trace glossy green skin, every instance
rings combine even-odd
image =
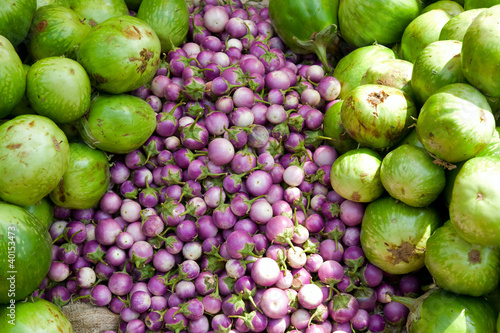
[[[46,196],[38,202],[32,205],[22,207],[37,217],[38,219],[47,230],[49,229],[53,221],[53,206],[50,200]]]
[[[427,250],[425,256],[425,264],[438,286],[448,291],[471,296],[483,296],[495,290],[500,280],[500,250],[498,247],[478,245],[469,243],[459,235],[453,227],[449,220],[444,225],[436,230],[427,242]]]
[[[409,206],[389,196],[384,196],[372,202],[366,207],[361,226],[361,245],[367,259],[374,265],[391,274],[406,274],[424,267],[424,259],[427,239],[441,223],[440,217],[436,210],[430,207],[417,208]]]
[[[465,83],[467,81],[463,75],[461,67],[461,55],[460,57],[462,42],[451,40],[433,42],[423,49],[416,59],[413,68],[411,84],[416,99],[422,106],[428,98],[440,88],[449,84],[456,83]]]
[[[89,78],[83,67],[77,62],[71,59],[59,57],[48,57],[35,62],[31,67],[27,75],[27,86],[26,93],[31,106],[38,114],[48,117],[57,123],[66,123],[75,121],[85,114],[90,104],[91,96],[91,87]],[[65,90],[60,88],[65,86]]]
[[[381,181],[384,187],[391,196],[413,207],[425,207],[435,201],[445,186],[446,180],[444,169],[440,166],[434,163],[432,159],[424,149],[411,145],[407,144],[399,147],[389,152],[382,161],[380,172]]]
[[[130,95],[107,95],[103,94],[96,98],[92,103],[88,114],[80,120],[77,127],[84,141],[91,146],[107,152],[123,154],[130,152],[141,147],[144,143],[152,134],[156,127],[156,114],[149,104],[140,98]]]
[[[492,139],[495,128],[495,121],[485,97],[475,88],[467,84],[461,83],[456,83],[445,86],[429,97],[421,109],[417,122],[417,134],[425,149],[440,159],[452,163],[464,161],[474,156],[486,146]]]
[[[0,2],[0,35],[6,37],[15,47],[26,38],[32,19],[37,7],[37,0],[7,0]]]
[[[109,167],[109,163],[106,155],[103,151],[91,148],[87,145],[83,143],[70,143],[70,161],[67,169],[58,185],[50,194],[50,198],[56,205],[72,209],[86,209],[95,206],[106,191],[110,180]]]
[[[341,84],[341,91],[339,95],[339,99],[345,99],[348,94],[355,88],[360,85],[363,76],[371,65],[379,61],[396,58],[394,51],[382,45],[372,45],[368,46],[362,47],[356,49],[345,56],[339,61],[333,72],[333,76],[338,79]]]
[[[401,90],[407,94],[414,101],[415,101],[412,90],[411,83],[413,64],[405,60],[399,59],[385,59],[387,60],[382,60],[371,65],[363,76],[360,83],[361,85],[368,84],[378,84],[393,87]]]
[[[370,1],[358,0],[344,0],[340,2],[338,17],[339,19],[339,26],[343,39],[349,44],[356,47],[367,46],[376,43],[388,46],[400,41],[405,28],[411,21],[417,17],[422,9],[422,3],[418,0],[374,0]]]
[[[11,113],[24,96],[26,88],[26,76],[21,59],[8,39],[0,35],[0,96],[2,96],[2,103],[0,103],[0,119]]]
[[[414,123],[413,118],[417,118],[417,110],[412,100],[399,89],[382,85],[366,84],[355,88],[347,95],[341,109],[341,120],[348,134],[359,143],[364,146],[375,149],[381,149],[389,147],[393,145],[405,135],[409,132],[409,126]]]
[[[458,233],[466,240],[474,244],[487,245],[492,245],[496,246],[500,245],[500,211],[497,209],[500,202],[500,191],[497,185],[500,183],[500,157],[496,156],[481,156],[472,158],[465,163],[456,177],[454,184],[449,211],[451,220]]]
[[[484,298],[480,297],[473,297],[452,293],[439,289],[429,295],[423,302],[419,312],[410,314],[409,318],[413,319],[410,324],[409,333],[421,333],[425,332],[442,333],[455,333],[459,332],[476,333],[494,333],[496,324],[496,313]]]
[[[4,201],[23,206],[35,204],[52,191],[58,183],[67,168],[69,160],[69,145],[66,137],[53,121],[48,118],[37,115],[22,115],[3,123],[0,127],[0,175],[0,198]]]
[[[491,142],[480,152],[475,156],[496,156],[500,157],[500,142],[496,141],[495,142]]]
[[[340,113],[343,102],[344,101],[340,100],[330,107],[329,107],[325,114],[323,121],[323,132],[325,137],[331,138],[332,139],[327,141],[330,145],[334,147],[336,151],[340,154],[342,154],[350,150],[357,148],[359,144],[353,139],[349,135],[345,130],[341,120]]]
[[[474,9],[472,10],[465,11],[450,19],[443,27],[440,33],[439,40],[453,40],[462,41],[468,28],[472,22],[484,9]]]
[[[458,15],[463,12],[464,12],[464,8],[461,5],[454,1],[446,0],[440,0],[426,6],[421,13],[422,14],[430,11],[436,9],[440,9],[444,10],[453,17]]]
[[[57,56],[63,56],[67,58],[76,59],[76,53],[80,43],[86,35],[90,32],[91,28],[87,20],[85,20],[75,12],[69,8],[56,5],[48,5],[39,8],[35,13],[32,23],[30,27],[28,48],[33,59],[37,60],[48,57]]]
[[[187,35],[189,28],[189,10],[185,1],[186,0],[172,0],[168,1],[158,0],[143,0],[137,13],[137,17],[143,20],[152,27],[158,36],[161,42],[161,50],[163,53],[167,53],[171,50],[173,46],[179,46],[183,42]]]
[[[18,300],[22,299],[32,293],[38,286],[46,275],[50,267],[52,259],[52,241],[47,229],[35,216],[24,209],[18,206],[0,201],[0,236],[2,240],[0,243],[0,304],[4,304],[9,303],[11,299]],[[15,289],[14,294],[11,294],[10,281],[6,278],[15,277]],[[15,262],[9,262],[9,253],[15,251]],[[11,242],[15,237],[15,243]],[[12,271],[16,273],[8,273]],[[3,315],[1,320],[4,320]]]
[[[4,306],[0,308],[0,326],[6,328],[1,332],[8,333],[24,333],[28,332],[33,333],[73,333],[73,328],[71,323],[61,310],[54,304],[43,299],[37,299],[33,302],[29,301],[16,303],[15,314],[15,326],[8,323],[10,319],[8,315],[11,312]]]
[[[464,0],[464,6],[465,10],[468,10],[480,8],[487,8],[500,4],[500,0]]]
[[[37,0],[37,9],[43,6],[50,5],[57,5],[69,8],[70,6],[70,0]]]
[[[93,27],[103,22],[108,18],[126,15],[129,13],[127,6],[123,0],[72,0],[70,8],[80,15],[80,16],[85,18],[89,23]]]
[[[420,15],[411,22],[406,28],[401,39],[400,52],[402,58],[410,62],[414,63],[419,54],[426,46],[435,41],[439,40],[439,36],[442,28],[452,17],[445,11],[440,9],[436,9]]]
[[[143,21],[135,17],[126,15],[111,18],[93,28],[81,42],[77,57],[77,61],[84,67],[90,78],[93,87],[109,93],[118,94],[136,89],[149,82],[155,74],[159,64],[161,50],[160,41],[153,29]]]
[[[368,148],[359,148],[347,152],[340,156],[332,165],[330,178],[333,189],[344,198],[356,202],[370,202],[375,200],[384,193],[384,189],[380,179],[380,167],[382,159],[378,153]]]
[[[500,97],[500,68],[498,65],[500,61],[500,4],[496,6],[483,10],[471,24],[464,37],[462,51],[462,68],[464,75],[471,84],[488,96],[495,97]]]
[[[339,0],[311,0],[307,1],[293,0],[269,0],[269,14],[275,31],[287,46],[297,53],[310,53],[306,51],[294,40],[295,36],[298,40],[305,41],[309,40],[313,34],[321,31],[333,24],[338,26],[338,18]]]

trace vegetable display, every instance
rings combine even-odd
[[[92,331],[92,315],[85,326],[59,311],[72,303],[89,303],[90,311],[105,308],[120,321],[104,333],[207,333],[268,332],[272,333],[433,332],[494,332],[500,321],[498,314],[500,172],[500,106],[494,65],[499,44],[496,27],[500,20],[499,6],[489,2],[392,0],[387,2],[270,0],[268,7],[238,0],[45,1],[11,4],[8,20],[0,14],[0,160],[0,234],[6,241],[0,244],[0,326],[8,331]],[[19,42],[5,31],[13,18],[19,23]],[[30,33],[21,29],[29,18]]]

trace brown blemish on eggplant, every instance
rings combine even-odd
[[[8,149],[12,149],[10,150],[19,149],[22,145],[22,143],[18,143],[16,144],[10,144],[5,147]]]
[[[54,144],[54,146],[56,150],[57,151],[61,151],[60,144],[60,143],[56,138],[55,136],[52,136],[52,140]]]
[[[366,101],[374,107],[376,108],[379,104],[383,103],[389,96],[385,91],[382,90],[378,92],[373,92],[368,95]]]
[[[131,26],[133,27],[126,27],[128,28],[124,31],[127,38],[132,39],[139,39],[139,41],[142,37],[141,31],[135,26]]]
[[[387,251],[393,255],[393,260],[392,265],[396,265],[401,262],[409,263],[412,258],[418,255],[415,250],[415,246],[409,243],[410,242],[403,241],[399,247],[391,249],[387,249]]]
[[[108,80],[99,74],[95,73],[97,74],[92,74],[91,77],[93,80],[94,81],[99,84],[106,83],[108,82]]]
[[[476,264],[481,263],[481,255],[479,251],[475,249],[469,251],[468,256],[468,261],[472,264]]]
[[[41,32],[43,32],[47,26],[48,24],[46,20],[43,20],[39,22],[36,25],[36,29]]]

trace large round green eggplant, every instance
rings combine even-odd
[[[52,191],[57,185],[69,164],[69,145],[66,137],[53,121],[48,118],[38,115],[21,115],[0,125],[0,175],[0,198],[4,201],[23,206],[35,204]]]
[[[410,127],[414,122],[413,118],[417,118],[417,111],[413,102],[404,92],[399,89],[387,86],[371,84],[367,84],[355,88],[347,95],[341,109],[341,117],[342,123],[347,132],[352,138],[363,146],[375,149],[380,149],[387,148],[393,145],[405,135],[409,132]]]
[[[496,5],[500,4],[500,0],[464,0],[464,7],[466,11],[479,8],[489,8]]]
[[[454,1],[448,0],[439,0],[428,5],[422,10],[421,14],[423,14],[432,10],[436,9],[440,9],[444,10],[453,17],[457,16],[458,15],[463,12],[464,12],[464,8],[461,5]]]
[[[370,1],[358,0],[344,0],[340,2],[338,17],[339,26],[343,39],[349,44],[356,47],[367,46],[376,43],[388,46],[400,41],[406,26],[419,15],[423,7],[421,1],[417,0],[374,0]]]
[[[500,248],[492,246],[486,246],[469,243],[458,234],[449,220],[444,225],[436,230],[427,241],[427,248],[425,256],[425,264],[437,285],[442,288],[451,292],[472,296],[483,296],[495,290],[500,282]]]
[[[127,6],[123,0],[72,0],[70,8],[82,17],[86,19],[89,23],[91,27],[93,27],[103,22],[108,18],[126,15],[129,13]]]
[[[462,42],[466,32],[468,28],[472,22],[483,9],[474,9],[465,11],[450,19],[443,27],[440,33],[439,40],[456,40]]]
[[[436,9],[420,15],[411,22],[406,28],[401,39],[400,51],[402,58],[413,63],[424,48],[431,43],[438,40],[442,27],[450,20],[452,16],[444,10],[440,9]]]
[[[409,144],[405,144],[389,152],[382,161],[380,172],[381,181],[384,187],[391,196],[413,207],[424,207],[434,202],[445,187],[446,179],[444,169],[440,166],[434,163],[432,159],[424,149]]]
[[[56,205],[67,208],[74,209],[86,209],[94,207],[99,201],[107,189],[110,179],[108,158],[104,152],[98,149],[93,149],[83,143],[70,143],[70,159],[68,167],[57,187],[49,194],[50,198]]]
[[[75,121],[85,114],[90,104],[91,96],[91,87],[89,78],[83,67],[77,62],[71,59],[60,57],[48,57],[35,62],[31,67],[27,75],[27,88],[26,93],[32,108],[39,114],[47,117],[58,123],[66,123]]]
[[[71,323],[62,311],[53,303],[41,298],[38,298],[24,302],[19,302],[15,304],[15,310],[12,311],[6,306],[0,308],[0,326],[3,327],[2,333],[73,333],[73,328]],[[15,313],[11,316],[9,316],[13,312]]]
[[[345,56],[339,61],[333,72],[333,76],[338,79],[341,84],[341,90],[339,96],[340,99],[345,99],[346,97],[352,90],[360,85],[363,76],[371,65],[383,60],[396,58],[394,51],[382,45],[375,44],[373,45],[362,47],[356,49]]]
[[[37,0],[5,0],[0,2],[0,34],[9,40],[13,46],[16,46],[24,40],[28,33],[31,22],[37,8]]]
[[[161,49],[160,41],[152,28],[140,19],[127,15],[110,18],[93,28],[82,41],[78,52],[77,59],[87,72],[94,87],[109,93],[118,94],[136,89],[150,81],[154,76],[159,65]]]
[[[140,5],[139,9],[137,13],[137,17],[145,21],[155,31],[159,38],[161,43],[161,51],[164,53],[168,53],[172,48],[181,44],[186,38],[189,28],[189,11],[187,6],[185,0],[172,0],[168,1],[158,0],[143,0]]]
[[[88,145],[112,153],[125,154],[141,147],[152,134],[156,127],[156,114],[150,105],[145,101],[137,97],[128,94],[114,95],[107,95],[103,94],[94,99],[87,114],[78,121],[77,126],[79,133]]]
[[[19,104],[25,94],[26,86],[26,74],[21,59],[8,39],[0,35],[0,96],[2,96],[2,101],[0,104],[0,119],[11,113],[15,107]]]
[[[498,186],[500,183],[500,157],[496,156],[481,156],[472,158],[465,163],[456,177],[452,193],[449,211],[451,220],[453,225],[459,234],[467,241],[474,244],[500,246],[500,212],[498,208],[500,204],[500,190]]]
[[[363,76],[360,85],[369,84],[378,84],[396,88],[401,90],[409,96],[414,101],[415,101],[411,85],[411,81],[413,68],[413,64],[403,59],[385,59],[377,62],[371,65]]]
[[[431,235],[441,224],[440,217],[436,210],[430,207],[417,208],[409,206],[387,195],[368,204],[363,217],[361,227],[361,245],[367,259],[382,270],[391,274],[406,274],[424,267],[424,259],[426,248],[426,242]]]
[[[22,299],[32,293],[39,285],[46,275],[51,265],[52,257],[52,240],[48,231],[35,216],[24,209],[18,206],[0,201],[0,236],[2,240],[0,243],[0,304],[9,304],[13,301]],[[5,326],[1,326],[3,333]],[[3,315],[1,320],[4,320]]]
[[[49,229],[53,221],[53,215],[54,211],[53,206],[50,200],[46,196],[38,202],[32,205],[25,206],[21,207],[36,216],[38,219],[47,230]]]
[[[359,144],[353,139],[349,135],[342,124],[341,117],[341,113],[340,113],[343,102],[344,101],[340,100],[329,107],[324,116],[323,123],[323,130],[324,136],[330,138],[327,142],[334,147],[339,154],[343,154],[348,151],[357,148]]]
[[[470,85],[463,83],[456,83],[445,86],[429,97],[422,107],[417,122],[417,134],[425,149],[441,160],[452,163],[464,161],[474,156],[486,146],[492,139],[495,128],[495,121],[487,101],[480,91]]]
[[[346,199],[357,202],[370,202],[376,200],[384,193],[384,189],[380,179],[380,167],[382,159],[378,153],[368,148],[360,148],[348,151],[335,160],[332,166],[330,177],[332,188],[340,195]]]
[[[56,5],[48,5],[39,8],[35,13],[30,28],[28,39],[28,48],[30,53],[34,60],[55,56],[63,56],[67,58],[76,59],[76,55],[79,45],[85,36],[90,32],[91,28],[88,21],[69,8]]]
[[[497,315],[495,311],[488,301],[482,297],[474,297],[452,293],[442,289],[431,289],[430,291],[416,299],[398,296],[391,296],[392,300],[403,304],[411,310],[407,322],[408,333],[421,333],[425,332],[440,333],[456,333],[460,332],[475,333],[495,333]]]
[[[273,26],[276,32],[286,45],[295,52],[300,54],[307,53],[315,53],[324,65],[327,72],[330,72],[331,68],[327,61],[326,50],[335,43],[337,35],[339,0],[311,0],[307,1],[297,0],[269,0],[269,15]]]
[[[464,36],[462,48],[462,67],[463,73],[467,80],[486,95],[491,97],[500,98],[500,66],[497,65],[500,63],[500,5],[496,5],[481,12],[471,24]]]
[[[451,40],[433,42],[423,49],[414,62],[411,84],[417,102],[423,105],[429,96],[430,96],[440,88],[446,85],[454,83],[465,83],[467,81],[463,75],[461,67],[461,54],[462,42]]]

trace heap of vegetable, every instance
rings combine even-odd
[[[315,1],[310,7],[271,0],[269,8],[257,9],[240,1],[206,0],[196,3],[127,0],[131,15],[123,15],[124,2],[113,2],[115,10],[96,17],[98,11],[83,4],[39,6],[35,19],[54,11],[81,18],[81,31],[68,30],[70,47],[57,42],[46,49],[63,54],[43,54],[43,37],[53,42],[57,26],[70,26],[70,21],[59,21],[47,31],[38,20],[27,37],[25,52],[38,61],[21,69],[22,49],[1,38],[0,51],[9,56],[0,65],[16,75],[3,77],[0,90],[12,92],[0,112],[8,118],[0,127],[0,167],[5,175],[0,183],[3,213],[16,210],[25,222],[13,216],[0,230],[14,244],[20,272],[27,270],[26,240],[41,253],[34,278],[27,281],[18,273],[23,292],[0,300],[5,305],[28,295],[60,306],[78,300],[109,309],[123,320],[115,332],[270,332],[274,333],[383,332],[407,326],[409,332],[429,331],[494,332],[497,313],[492,307],[500,276],[498,215],[500,162],[495,116],[498,111],[494,62],[498,31],[490,28],[498,18],[498,5],[466,17],[461,4],[446,0],[430,4],[407,0],[383,2],[385,10],[377,12],[378,5],[346,1]],[[470,26],[459,41],[445,39],[454,34],[455,16]],[[486,38],[488,61],[476,61],[477,36]],[[19,306],[19,314],[48,307],[40,301]],[[69,94],[57,95],[61,85],[72,87]],[[444,323],[434,307],[446,308]],[[62,315],[61,330],[72,332]],[[9,248],[0,247],[0,255],[8,259]],[[348,25],[353,17],[367,24]],[[20,234],[9,236],[13,222]],[[40,309],[42,327],[49,322]],[[10,285],[0,282],[0,290],[7,291]]]

